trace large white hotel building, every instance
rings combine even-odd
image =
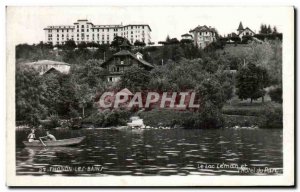
[[[137,40],[143,42],[148,46],[151,42],[151,27],[147,24],[112,25],[95,25],[91,22],[86,19],[82,20],[78,20],[72,25],[49,26],[44,28],[45,32],[45,41],[54,45],[58,44],[62,44],[68,40],[74,40],[77,44],[83,42],[93,42],[101,44],[110,44],[113,40],[115,36],[120,36],[126,38],[133,44]]]

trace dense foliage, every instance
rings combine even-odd
[[[192,128],[215,128],[223,125],[224,121],[222,107],[235,93],[242,99],[250,98],[254,100],[265,95],[265,88],[271,85],[276,87],[281,84],[282,64],[282,41],[278,40],[257,42],[244,40],[247,44],[241,45],[226,45],[220,41],[213,43],[204,50],[200,49],[190,41],[179,41],[175,38],[168,38],[160,46],[144,47],[143,43],[136,42],[132,52],[139,52],[143,54],[143,58],[155,66],[150,72],[138,67],[133,66],[126,70],[117,84],[111,84],[106,81],[107,71],[101,67],[102,62],[119,50],[125,39],[116,37],[111,45],[101,45],[93,43],[84,43],[77,45],[70,41],[63,45],[56,45],[54,50],[51,44],[42,43],[35,45],[20,44],[16,48],[17,67],[16,72],[16,115],[17,121],[23,121],[33,124],[37,124],[43,119],[50,119],[51,127],[58,126],[57,118],[72,118],[83,117],[83,122],[92,123],[98,126],[111,126],[124,123],[132,113],[122,110],[99,112],[94,105],[98,95],[107,90],[118,90],[126,88],[133,92],[147,89],[153,91],[194,91],[199,95],[200,109],[195,112],[191,110],[185,113],[168,111],[162,112],[156,110],[144,113],[145,121],[153,119],[158,116],[162,119],[171,119],[165,125],[172,126],[177,125]],[[22,68],[19,64],[29,61],[33,61],[46,59],[71,63],[71,71],[69,75],[63,75],[59,73],[50,73],[40,76],[35,70],[28,68]],[[276,88],[268,93],[273,101],[282,102],[282,90]],[[272,119],[265,118],[261,125],[271,126]],[[280,111],[274,110],[274,118],[280,115]],[[236,73],[229,70],[236,70]]]
[[[282,101],[282,89],[281,87],[277,87],[277,88],[272,89],[269,91],[269,95],[270,95],[272,101],[279,103],[282,103],[283,99]]]
[[[264,88],[266,88],[269,84],[269,78],[267,72],[264,68],[260,67],[257,66],[251,63],[247,64],[249,65],[242,67],[237,74],[236,79],[237,77],[237,85],[236,83],[237,91],[237,95],[238,95],[240,99],[246,99],[250,98],[251,102],[261,97],[263,98],[265,94],[265,92]]]

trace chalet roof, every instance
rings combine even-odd
[[[238,31],[244,30],[242,23],[241,21],[237,30]]]
[[[110,58],[106,61],[101,64],[102,66],[104,65],[113,58],[117,56],[129,56],[140,62],[142,64],[148,67],[149,67],[153,68],[154,66],[146,61],[142,59],[138,59],[136,55],[127,50],[122,50],[116,53]]]
[[[207,27],[206,25],[202,26],[198,25],[200,26],[198,26],[192,30],[188,31],[191,32],[195,32],[193,31],[200,32],[215,32],[216,33],[217,32],[215,28]]]
[[[191,36],[192,38],[192,35],[187,33],[180,36],[183,36],[181,37],[187,36]]]

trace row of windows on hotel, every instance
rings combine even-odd
[[[57,29],[57,32],[59,32],[59,30],[61,30],[62,34],[64,31],[65,30],[67,31],[65,32],[69,32],[69,29],[62,29]],[[100,32],[100,29],[92,29],[92,32]],[[119,30],[116,28],[111,29],[114,30],[112,31],[116,32]],[[83,28],[82,27],[81,32],[85,32],[85,29]],[[51,33],[52,33],[52,29],[49,29],[48,32]],[[73,31],[74,33],[74,29],[70,29],[72,33]],[[89,29],[86,29],[86,32],[89,32]],[[111,30],[109,29],[107,29],[107,33],[108,32]],[[80,32],[79,28],[78,30],[77,28],[77,32]],[[103,32],[106,30],[102,29],[102,33]],[[121,31],[123,31],[123,28],[121,28]],[[139,32],[141,31],[136,31],[136,33]],[[143,31],[142,31],[143,33],[145,32]],[[143,28],[144,30],[144,25]]]
[[[100,43],[103,44],[110,44],[110,41],[95,41],[93,40],[92,42],[100,44]],[[63,44],[64,42],[64,40],[60,41],[58,40],[60,39],[57,39],[57,43]],[[76,40],[76,43],[85,42],[83,39],[80,41],[79,42],[79,38],[77,42]],[[52,37],[51,39],[48,40],[51,41],[52,41]],[[73,37],[72,40],[74,40]],[[132,41],[133,43],[133,40]]]
[[[74,37],[73,36],[70,38],[67,36],[66,40],[74,40]],[[53,40],[52,36],[49,36],[48,39],[48,41],[52,41]],[[102,44],[106,43],[105,42],[104,38],[102,35]],[[111,43],[110,42],[109,40],[109,36],[107,36],[107,44]],[[133,36],[130,40],[131,43],[135,43],[134,42]],[[98,36],[97,41],[97,43],[100,43],[101,41],[98,40],[100,40]],[[81,41],[84,41],[84,37],[82,37],[81,36]],[[62,37],[61,41],[65,41],[64,37]],[[93,36],[92,41],[95,42],[95,38]],[[145,40],[146,39],[142,38],[142,42],[145,42]],[[89,41],[89,37],[87,35],[87,41]],[[57,41],[60,41],[59,37],[57,37]],[[80,39],[79,37],[77,37],[77,41],[79,41]]]
[[[48,34],[48,38],[49,40],[52,39],[53,35],[52,37],[52,34]],[[84,34],[82,32],[81,36],[82,40],[84,38]],[[101,35],[97,34],[97,38],[99,41],[100,36]],[[94,40],[95,38],[94,34],[92,34],[92,39]],[[143,43],[145,38],[143,34],[142,37]],[[102,36],[102,40],[104,40],[105,36],[103,34]],[[79,34],[77,34],[77,40],[79,40]],[[61,35],[62,39],[64,39],[64,34]],[[67,40],[69,40],[69,37],[67,33],[66,38],[67,36]],[[57,38],[58,40],[60,36],[58,35],[60,34],[57,34]],[[109,40],[109,37],[111,36],[107,35],[107,40]],[[89,35],[86,35],[86,38],[89,39]],[[138,38],[141,37],[137,35],[134,37]],[[118,35],[115,32],[114,37]],[[133,39],[133,35],[131,35],[131,39]],[[74,36],[72,34],[71,38],[72,36],[72,40]],[[128,39],[128,34],[127,37]],[[123,37],[123,34],[122,35]]]
[[[135,26],[137,27],[135,28],[140,28],[141,27],[143,30],[144,28],[143,24],[142,26]],[[123,26],[124,29],[128,29],[130,27],[128,26],[124,27]],[[130,26],[132,30],[133,28],[134,30],[134,26]],[[81,28],[84,28],[84,25],[81,25]],[[89,28],[89,25],[86,25],[86,28]],[[79,28],[79,25],[76,25],[77,28]],[[117,28],[115,28],[113,29],[117,30]],[[122,30],[122,27],[121,29]]]
[[[48,34],[48,37],[53,37],[52,34]],[[117,36],[117,33],[114,33],[114,37]],[[83,38],[85,34],[83,33],[81,35]],[[124,32],[124,35],[128,37],[128,32],[126,35]],[[131,33],[131,35],[132,39],[134,35],[132,34],[134,33]],[[61,33],[61,37],[64,37],[64,34],[62,34]],[[98,39],[100,35],[101,34],[97,34]],[[104,38],[104,36],[106,35],[102,34],[102,38]],[[143,33],[142,35],[143,39],[145,36]],[[66,34],[67,38],[69,35],[70,34]],[[95,35],[96,34],[92,34],[93,38]],[[110,35],[107,35],[107,37],[108,39]],[[135,38],[139,37],[139,35],[135,35],[137,37]],[[57,35],[58,38],[60,35],[58,34]],[[79,37],[79,34],[77,34],[77,37]],[[86,36],[89,37],[88,33]],[[123,36],[123,32],[121,35]]]

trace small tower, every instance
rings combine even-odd
[[[241,21],[237,30],[238,32],[239,35],[244,29]]]

